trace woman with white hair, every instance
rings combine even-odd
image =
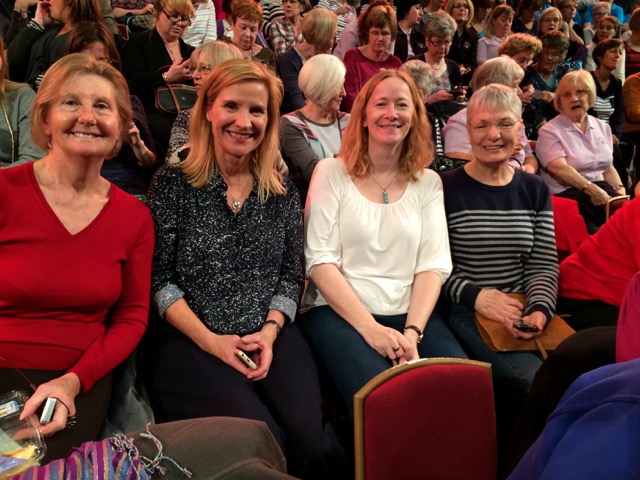
[[[281,117],[280,124],[280,146],[282,155],[289,169],[289,177],[298,188],[302,204],[304,205],[311,176],[317,163],[324,158],[333,157],[340,150],[343,132],[349,119],[349,114],[339,111],[344,92],[345,67],[338,58],[327,54],[320,54],[309,59],[301,69],[299,77],[299,87],[307,99],[306,104],[300,109]]]
[[[524,72],[512,58],[506,57],[498,57],[487,61],[475,70],[471,83],[471,88],[475,91],[489,84],[500,84],[511,88],[516,94],[520,93],[519,85],[523,78]],[[464,109],[450,118],[443,130],[444,147],[445,155],[451,157],[469,161],[473,160],[474,155],[467,131],[468,109]],[[523,128],[520,132],[517,144],[509,159],[509,164],[514,168],[523,170],[529,173],[536,173],[538,169],[538,163],[533,153]]]

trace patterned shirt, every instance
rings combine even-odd
[[[245,334],[258,331],[262,326],[270,309],[279,310],[292,320],[295,316],[303,274],[301,262],[302,248],[302,222],[298,192],[289,181],[284,182],[288,193],[281,195],[271,195],[265,203],[258,202],[257,177],[252,191],[235,216],[227,203],[226,184],[220,172],[216,171],[211,181],[200,189],[192,187],[179,167],[165,166],[157,172],[150,189],[148,199],[156,230],[156,247],[153,264],[152,294],[160,313],[163,317],[167,308],[180,298],[184,298],[197,317],[215,334]]]
[[[183,111],[177,116],[172,128],[169,141],[169,147],[168,149],[165,163],[170,164],[175,164],[180,162],[178,155],[180,151],[189,141],[189,125],[192,109],[188,109]]]
[[[344,5],[336,0],[319,0],[317,4],[316,8],[324,8],[330,11],[335,13],[335,11],[341,8],[346,6],[349,10],[339,15],[337,15],[337,39],[339,40],[342,32],[345,26],[349,23],[357,18],[357,14],[355,8],[347,3]]]
[[[286,17],[282,17],[275,20],[271,25],[269,33],[269,41],[272,49],[278,59],[290,48],[304,41],[304,40],[301,30],[296,38],[294,31],[294,26]]]

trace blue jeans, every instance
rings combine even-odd
[[[300,317],[299,323],[307,339],[324,365],[349,411],[350,416],[353,416],[353,395],[372,378],[392,366],[391,360],[377,353],[351,325],[328,306],[320,306],[310,310]],[[428,321],[423,340],[418,347],[420,357],[442,357],[467,358],[466,353],[439,315],[434,312]],[[402,331],[406,323],[406,314],[391,316],[373,315],[379,324]]]

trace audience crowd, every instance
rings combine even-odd
[[[376,0],[364,4],[349,0],[0,0],[0,355],[0,395],[36,381],[23,415],[33,414],[50,396],[58,399],[51,422],[40,427],[49,447],[45,462],[63,457],[71,447],[96,440],[116,398],[119,364],[133,355],[140,388],[160,423],[219,416],[263,421],[286,460],[287,474],[302,478],[349,478],[349,426],[353,416],[353,395],[373,377],[394,365],[426,357],[473,358],[493,364],[501,477],[526,469],[516,467],[571,381],[556,382],[560,371],[567,379],[615,361],[615,330],[624,315],[626,332],[638,332],[636,287],[627,289],[640,267],[640,220],[635,153],[640,143],[640,9],[636,2],[556,0]],[[539,336],[557,313],[579,332],[545,362],[537,352],[491,351],[474,321],[479,315],[503,325],[504,334],[525,340]],[[548,408],[531,407],[552,387],[556,398]],[[572,211],[589,234],[585,240],[569,224]],[[538,463],[556,460],[545,456],[538,442],[533,451]],[[618,332],[618,344],[632,344]]]

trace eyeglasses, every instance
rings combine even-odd
[[[207,75],[211,72],[212,68],[211,66],[207,65],[201,65],[194,70],[199,73],[202,76]]]
[[[391,37],[391,32],[390,32],[386,30],[380,30],[378,29],[372,28],[368,31],[370,36],[379,37]]]
[[[457,3],[452,6],[452,9],[465,9],[469,10],[470,8],[468,4],[464,3]]]
[[[485,122],[474,125],[470,125],[471,130],[476,133],[486,133],[490,130],[491,126],[495,126],[500,132],[510,131],[518,122],[501,121],[499,122]]]
[[[447,40],[445,41],[441,40],[437,40],[429,39],[429,41],[434,47],[438,48],[444,46],[449,46],[452,44],[452,40]]]
[[[189,17],[185,17],[178,14],[171,14],[166,11],[167,10],[162,10],[162,11],[167,17],[171,22],[176,24],[181,23],[186,26],[190,26],[192,22],[190,18]]]
[[[589,91],[588,89],[579,89],[575,91],[569,91],[563,92],[562,97],[566,99],[571,99],[574,95],[579,98],[583,97],[587,95],[588,95]]]

